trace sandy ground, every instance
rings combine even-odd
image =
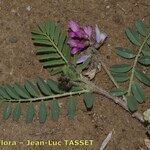
[[[43,69],[41,65],[36,58],[35,49],[31,39],[31,29],[39,23],[46,20],[53,20],[59,23],[65,30],[68,20],[72,19],[78,21],[84,25],[88,24],[93,25],[97,24],[109,35],[108,39],[104,45],[100,50],[102,55],[106,61],[109,67],[112,63],[124,61],[114,54],[114,47],[119,46],[127,47],[128,46],[133,47],[126,39],[124,32],[127,26],[132,26],[135,21],[139,18],[145,21],[146,25],[150,25],[150,0],[69,0],[8,0],[0,0],[0,84],[18,82],[22,83],[27,79],[34,81],[38,75],[47,78],[49,75],[47,70]],[[56,150],[75,150],[73,149],[80,150],[80,149],[87,150],[98,150],[100,145],[109,132],[113,130],[113,137],[106,150],[136,150],[147,149],[143,141],[146,136],[144,126],[134,119],[126,112],[121,108],[107,99],[101,96],[95,95],[94,107],[91,112],[87,112],[81,99],[78,97],[78,107],[76,116],[74,121],[70,121],[66,116],[66,105],[65,101],[62,101],[61,116],[58,122],[53,122],[49,116],[45,124],[40,124],[37,117],[32,124],[26,124],[25,119],[26,104],[22,105],[23,112],[19,122],[14,122],[11,118],[6,121],[4,121],[0,115],[0,149],[5,150],[28,150],[32,149],[49,150],[49,149]],[[53,146],[27,146],[27,140],[52,140],[56,141],[71,140],[71,139],[78,140],[84,139],[85,140],[94,140],[93,145],[75,147],[77,146],[59,146],[61,147]],[[104,88],[109,90],[113,86],[108,79],[106,74],[103,71],[98,74],[95,80],[96,84],[101,84]],[[17,146],[4,146],[2,140],[10,140],[17,141]],[[150,106],[150,102],[148,101],[140,106],[140,111],[143,111]],[[145,92],[149,94],[149,89],[145,87]],[[37,110],[39,105],[37,102],[35,105]],[[0,109],[2,114],[3,107],[1,105]],[[18,142],[24,142],[23,144]]]

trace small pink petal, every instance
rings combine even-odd
[[[67,43],[68,43],[70,47],[78,47],[79,41],[80,40],[69,39]]]
[[[68,33],[69,37],[69,38],[73,38],[77,36],[77,34],[76,33],[71,31],[71,32]]]
[[[78,23],[74,21],[69,21],[68,26],[73,32],[75,32],[79,31],[80,27]]]
[[[91,55],[84,55],[80,57],[76,62],[76,64],[78,64],[82,63],[88,59]]]
[[[84,32],[89,36],[87,37],[91,37],[92,33],[92,29],[93,30],[91,26],[86,26],[83,28]]]
[[[82,49],[86,47],[85,43],[81,41],[73,39],[69,39],[67,43],[68,43],[70,47],[74,48],[75,47],[79,49]]]
[[[71,54],[73,54],[73,55],[77,53],[79,50],[78,48],[74,48],[71,50]]]
[[[96,37],[96,42],[99,43],[101,42],[102,44],[107,37],[107,34],[103,32],[102,33],[97,25],[96,25],[95,29]]]

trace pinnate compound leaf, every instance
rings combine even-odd
[[[145,99],[144,91],[143,90],[141,86],[137,83],[133,83],[132,86],[131,90],[132,88],[132,92],[134,96],[139,103],[142,103]]]
[[[135,57],[137,55],[133,52],[132,51],[132,50],[125,48],[120,47],[116,47],[115,50],[116,54],[117,54],[122,57],[124,58],[131,59]]]
[[[127,105],[129,110],[133,112],[137,110],[138,108],[138,103],[135,97],[131,95],[129,96],[127,96]]]
[[[137,78],[139,80],[143,83],[148,86],[150,86],[150,77],[148,76],[144,73],[137,69],[135,71],[135,75]]]
[[[34,44],[35,43],[39,44],[41,47],[37,50],[37,54],[39,57],[39,59],[44,67],[56,67],[60,66],[62,67],[65,65],[67,65],[70,59],[70,49],[68,45],[67,46],[66,37],[67,37],[65,33],[61,31],[60,27],[56,24],[54,22],[48,21],[38,26],[37,29],[32,32],[32,39],[34,40]]]
[[[134,44],[138,46],[140,46],[140,41],[138,33],[137,33],[129,28],[127,29],[126,30],[126,34],[129,40]]]
[[[84,101],[86,108],[92,108],[93,106],[93,94],[90,92],[86,93],[84,93],[83,96]]]
[[[40,103],[39,114],[39,122],[41,123],[45,123],[47,117],[47,113],[45,101],[44,103],[43,99]]]
[[[13,111],[13,119],[14,121],[18,121],[21,115],[21,107],[20,102],[18,102],[15,107]]]
[[[114,64],[116,65],[112,65],[110,69],[113,73],[114,72],[122,73],[130,71],[130,68],[131,70],[132,66],[128,64]]]
[[[10,102],[8,103],[6,103],[3,113],[3,119],[6,119],[4,120],[8,119],[12,112],[12,107]]]
[[[140,34],[144,36],[148,35],[148,30],[142,20],[138,20],[138,22],[137,20],[135,24],[137,29]]]
[[[27,115],[26,119],[27,123],[32,123],[34,115],[35,115],[35,111],[34,106],[32,102],[30,102],[27,110]]]
[[[150,65],[150,56],[143,56],[139,58],[138,61],[140,64],[146,65]]]
[[[115,88],[111,90],[110,93],[112,96],[122,96],[127,93],[127,91],[123,89],[119,88]]]
[[[67,106],[68,110],[68,115],[69,119],[74,119],[76,110],[76,103],[75,98],[71,96],[72,97],[69,97]]]
[[[51,112],[52,118],[54,121],[58,121],[60,113],[60,109],[59,105],[58,100],[54,99],[53,101],[52,99],[51,108]]]

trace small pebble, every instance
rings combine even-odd
[[[31,11],[32,7],[31,6],[27,6],[26,9],[27,11]]]
[[[110,8],[109,4],[107,7],[106,5],[106,9],[109,9]]]
[[[10,43],[17,43],[18,40],[17,37],[13,36],[14,37],[10,37],[9,40]]]

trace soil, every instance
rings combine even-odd
[[[119,58],[114,52],[115,46],[133,47],[126,38],[124,32],[127,26],[132,26],[137,19],[143,19],[146,25],[150,25],[150,0],[69,0],[8,0],[0,0],[0,84],[19,82],[22,83],[28,79],[34,82],[38,75],[45,78],[49,77],[49,74],[47,70],[42,68],[42,66],[38,61],[35,52],[35,47],[31,39],[31,29],[43,21],[48,20],[54,20],[60,24],[66,29],[68,20],[72,19],[78,21],[83,25],[91,24],[92,25],[98,24],[102,30],[106,32],[109,36],[107,40],[100,50],[102,55],[107,63],[108,67],[112,64],[118,62],[124,62],[124,60]],[[49,116],[45,124],[40,124],[37,116],[31,124],[26,124],[25,117],[26,104],[22,105],[23,109],[21,119],[17,122],[13,121],[11,118],[6,121],[2,120],[2,115],[0,115],[0,140],[13,140],[18,142],[24,141],[24,144],[17,144],[17,146],[5,146],[0,143],[0,149],[5,150],[11,150],[15,149],[20,150],[24,150],[37,149],[46,150],[50,149],[55,150],[75,150],[98,150],[102,142],[106,137],[110,131],[113,131],[113,135],[112,139],[105,150],[146,150],[147,148],[144,143],[144,138],[147,138],[145,127],[135,119],[131,117],[131,115],[105,97],[99,95],[95,95],[95,100],[93,109],[89,112],[86,111],[83,101],[79,98],[77,98],[77,103],[78,103],[76,116],[73,121],[68,120],[66,113],[66,101],[61,100],[62,105],[61,110],[61,116],[58,122],[53,122]],[[87,140],[89,139],[94,140],[93,145],[85,146],[70,146],[62,147],[50,146],[28,146],[25,144],[27,140],[65,140],[63,139],[69,140],[73,139],[78,140],[83,139]],[[97,76],[94,82],[108,90],[114,87],[103,70]],[[142,112],[150,107],[150,101],[146,101],[144,104],[140,105],[139,110]],[[147,95],[150,91],[148,88],[144,88]],[[35,103],[37,111],[39,103]],[[2,114],[3,107],[1,105],[0,109]],[[147,72],[146,68],[142,68]]]

